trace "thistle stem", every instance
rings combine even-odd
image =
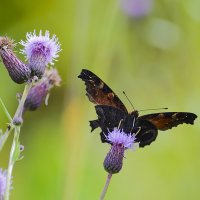
[[[1,136],[0,141],[0,151],[1,151],[4,145],[7,140],[7,139],[14,128],[14,125],[13,124],[9,124],[9,125],[6,130],[4,134]]]
[[[19,103],[18,107],[14,116],[13,120],[15,120],[15,118],[22,118],[23,108],[24,110],[24,104],[28,94],[33,84],[32,81],[29,83],[28,82],[24,89],[24,91]]]
[[[109,184],[112,176],[113,175],[109,173],[107,177],[106,183],[101,194],[100,200],[103,200],[107,191]]]
[[[20,131],[20,127],[16,127],[15,129],[13,141],[10,153],[9,163],[7,171],[6,183],[6,187],[5,198],[4,200],[9,200],[10,189],[12,176],[12,173],[15,162],[17,160],[16,156],[15,156],[17,152],[19,152],[18,146],[19,148],[19,142],[18,142]]]
[[[28,94],[33,84],[34,80],[31,80],[29,84],[28,82],[26,86],[25,86],[23,94],[18,106],[18,107],[12,120],[11,121],[11,122],[5,132],[1,137],[0,142],[0,151],[2,150],[5,143],[6,143],[7,139],[12,131],[15,127],[14,123],[13,122],[17,119],[22,119],[22,116],[24,104]]]
[[[17,109],[13,118],[12,126],[11,126],[14,130],[14,134],[13,141],[10,153],[9,161],[7,171],[6,186],[6,190],[4,198],[4,200],[9,200],[10,190],[12,178],[12,173],[15,162],[19,159],[20,153],[20,145],[19,141],[20,131],[22,124],[17,124],[19,125],[14,124],[15,119],[22,119],[22,115],[25,101],[33,84],[32,81],[28,83],[27,84],[24,89],[24,91],[21,98]],[[7,136],[6,137],[6,140],[11,131],[9,131],[3,135]],[[5,144],[5,141],[4,142]]]

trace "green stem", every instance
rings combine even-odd
[[[22,120],[22,116],[24,104],[28,94],[33,84],[32,81],[29,83],[28,82],[26,86],[25,86],[23,94],[19,103],[18,107],[12,120],[11,121],[11,125],[10,123],[7,129],[3,135],[1,136],[0,143],[0,151],[2,150],[5,143],[6,143],[7,139],[12,131],[15,127],[16,125],[14,124],[16,120]]]
[[[5,113],[11,123],[12,119],[8,111],[1,98],[0,99],[0,104]]]
[[[25,86],[23,94],[21,98],[17,109],[13,119],[14,120],[17,118],[22,118],[22,115],[25,101],[30,90],[33,84],[31,81],[30,83],[29,83]]]
[[[113,175],[109,173],[107,177],[106,183],[103,190],[101,194],[100,200],[103,200],[107,191],[109,184],[112,176]]]
[[[14,125],[12,124],[10,125],[9,125],[4,134],[1,136],[0,141],[0,151],[1,151],[4,145],[7,140],[8,137],[14,128]]]
[[[25,101],[33,84],[32,81],[28,83],[27,84],[24,89],[24,91],[20,100],[19,104],[12,121],[12,130],[14,127],[14,136],[12,145],[10,153],[9,162],[7,172],[6,186],[6,190],[4,198],[4,200],[9,200],[10,190],[12,180],[12,173],[15,162],[19,159],[20,153],[20,145],[19,141],[20,131],[22,124],[23,123],[17,124],[15,122],[20,119],[22,120],[22,115]],[[7,131],[4,135],[5,135],[4,143],[2,144],[4,144],[11,131]]]
[[[16,152],[19,152],[19,140],[18,142],[20,131],[20,127],[15,127],[15,129],[13,141],[10,153],[9,163],[7,171],[6,184],[6,189],[5,196],[4,200],[9,200],[10,190],[11,185],[12,181],[11,178],[12,180],[12,173],[13,169],[16,159]]]

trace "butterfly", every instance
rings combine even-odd
[[[112,91],[110,87],[106,84],[96,75],[92,72],[86,69],[83,69],[78,77],[84,81],[86,86],[86,95],[92,103],[96,104],[95,108],[98,118],[98,119],[90,121],[91,132],[99,127],[101,130],[100,137],[101,135],[101,141],[109,143],[106,137],[110,131],[117,127],[122,130],[126,133],[137,133],[135,142],[139,142],[139,147],[143,147],[152,143],[156,138],[158,134],[158,130],[163,131],[170,129],[184,123],[189,124],[194,124],[194,120],[198,117],[194,113],[184,112],[169,112],[155,113],[139,116],[139,113],[136,109],[129,113],[125,106],[116,94]]]

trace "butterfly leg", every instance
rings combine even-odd
[[[120,129],[121,124],[123,121],[123,119],[121,119],[118,125],[118,129]]]

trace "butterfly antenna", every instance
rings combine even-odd
[[[125,92],[124,90],[123,93],[127,99],[128,101],[131,105],[133,109],[134,111],[135,109],[133,105],[128,97]]]
[[[143,111],[156,110],[160,110],[164,109],[167,110],[169,108],[156,108],[152,109],[148,109],[138,110],[138,112]]]

